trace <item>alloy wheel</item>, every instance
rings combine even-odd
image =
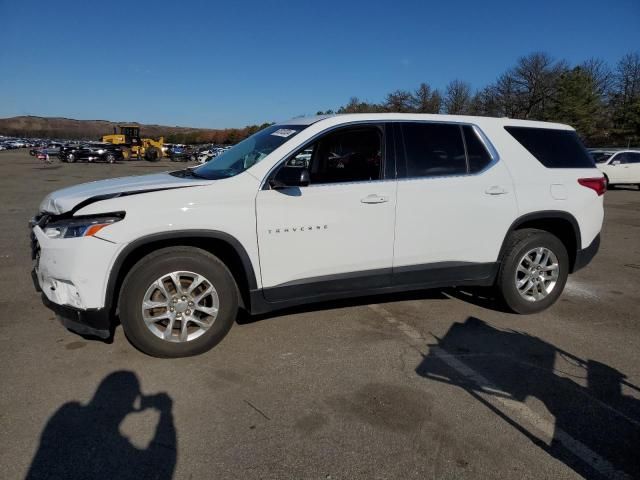
[[[516,270],[515,279],[515,284],[519,293],[525,300],[533,302],[542,300],[548,296],[556,286],[559,275],[559,265],[557,257],[552,251],[544,247],[538,247],[530,250],[521,257]]]
[[[215,322],[219,309],[219,298],[216,289],[208,279],[197,273],[185,271],[177,271],[166,274],[155,280],[146,290],[141,306],[143,319],[146,326],[156,337],[169,342],[186,342],[194,340],[204,334]]]

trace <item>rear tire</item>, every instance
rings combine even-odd
[[[498,291],[507,306],[516,313],[525,314],[537,313],[551,306],[559,298],[567,281],[569,270],[569,257],[565,246],[557,237],[545,231],[534,229],[521,229],[510,234],[502,259],[497,280]]]
[[[119,303],[121,324],[128,339],[135,347],[152,356],[166,358],[186,357],[203,353],[211,349],[225,337],[236,319],[238,308],[238,295],[234,278],[226,266],[215,256],[201,249],[190,247],[171,247],[158,250],[143,258],[131,269],[122,285]],[[149,303],[168,305],[164,307],[144,309]],[[211,292],[198,301],[198,296],[205,294],[211,286]],[[167,295],[157,286],[159,279]],[[175,288],[174,278],[180,283],[180,289]],[[217,308],[217,312],[206,314],[202,309],[212,312]],[[192,287],[196,289],[191,293],[187,292]],[[152,321],[156,317],[161,320]]]
[[[608,176],[605,173],[604,177],[605,181],[605,186],[606,190],[610,190],[614,188],[614,186],[610,184]]]

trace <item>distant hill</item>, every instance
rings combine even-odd
[[[218,143],[234,143],[264,126],[252,126],[239,129],[207,129],[170,126],[140,124],[136,122],[114,122],[103,120],[80,120],[57,117],[19,116],[8,118],[0,119],[0,134],[8,136],[65,139],[98,140],[102,135],[114,133],[114,128],[124,124],[139,125],[142,137],[156,138],[164,135],[165,141],[179,143],[213,142]]]

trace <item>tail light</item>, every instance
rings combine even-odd
[[[603,195],[606,191],[606,181],[604,177],[598,177],[596,178],[579,178],[578,183],[583,186],[591,189],[595,191],[598,196]]]

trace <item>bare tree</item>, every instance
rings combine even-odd
[[[361,100],[357,97],[351,97],[347,105],[340,107],[337,113],[367,113],[378,112],[383,111],[381,106],[376,104],[371,104],[367,102]]]
[[[614,77],[614,86],[616,93],[622,97],[624,103],[631,103],[640,96],[640,54],[636,52],[625,55],[618,63]]]
[[[535,52],[518,59],[516,64],[498,77],[495,82],[473,93],[469,84],[460,80],[450,81],[443,94],[425,82],[420,84],[415,91],[397,90],[387,95],[383,103],[368,103],[353,97],[346,106],[340,108],[339,113],[358,112],[381,112],[386,111],[405,112],[467,114],[528,119],[547,121],[559,121],[573,125],[588,145],[601,146],[640,144],[640,52],[626,54],[613,69],[601,59],[591,58],[571,67],[565,60],[556,60],[545,53]]]
[[[510,101],[505,103],[511,111],[506,115],[524,119],[533,118],[544,120],[548,118],[548,109],[551,104],[560,75],[567,70],[567,64],[563,61],[556,62],[546,53],[537,52],[520,58],[516,66],[501,77],[503,86],[508,86],[509,93],[514,95],[515,105],[512,105]]]
[[[442,97],[440,93],[437,89],[433,89],[426,83],[421,83],[419,87],[415,91],[412,96],[411,103],[414,111],[421,113],[431,113],[435,114],[440,113],[442,106]]]
[[[613,85],[613,73],[608,65],[603,60],[595,58],[590,58],[580,64],[580,68],[590,77],[598,94],[603,97],[608,95]]]
[[[636,52],[625,55],[617,64],[614,76],[614,83],[611,98],[611,105],[613,121],[613,127],[619,137],[624,140],[629,144],[640,141],[640,54]]]
[[[451,114],[464,114],[469,113],[471,102],[471,86],[466,82],[457,79],[450,82],[447,86],[444,101],[444,108],[446,113]]]
[[[385,110],[391,112],[409,112],[413,111],[412,100],[412,94],[405,90],[397,90],[393,92],[388,94],[385,100],[384,105]]]
[[[495,117],[504,116],[502,105],[500,104],[496,86],[494,85],[490,85],[478,91],[474,95],[471,101],[469,113],[481,116],[493,116]]]

